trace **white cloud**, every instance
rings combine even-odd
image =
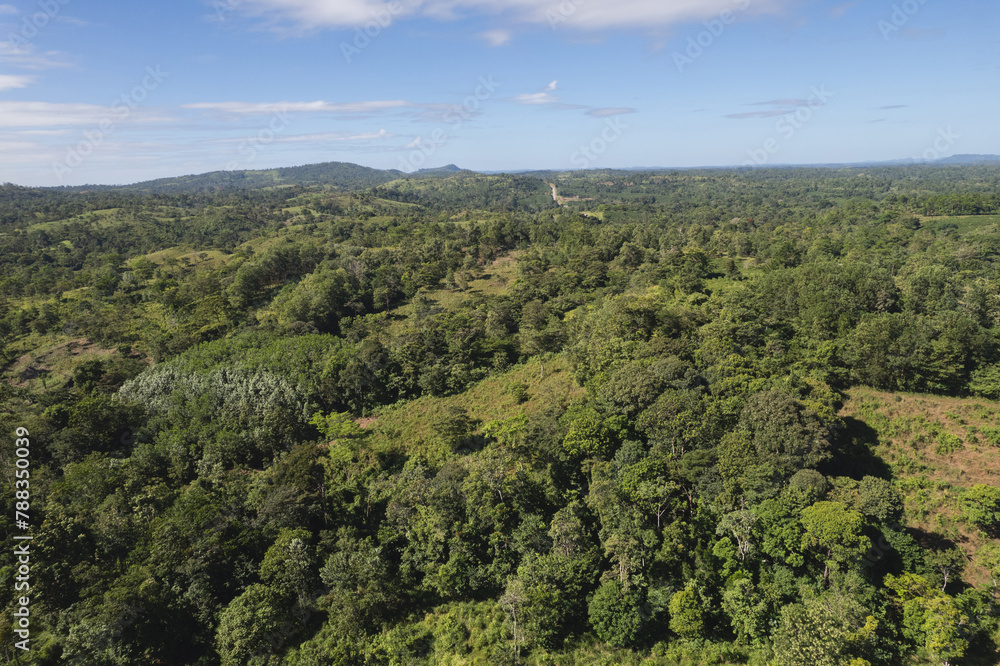
[[[39,127],[89,125],[97,123],[108,114],[108,107],[88,104],[66,104],[42,102],[30,102],[0,101],[0,127]]]
[[[383,128],[376,132],[364,132],[356,134],[334,133],[323,133],[296,135],[284,137],[277,137],[277,142],[285,142],[294,143],[299,142],[318,143],[336,141],[357,141],[389,139],[396,136]]]
[[[114,108],[90,104],[6,101],[0,101],[0,128],[26,127],[97,126],[104,120],[116,124],[125,120],[147,122],[169,122],[170,118],[157,115],[153,110],[141,108],[130,109],[123,104]]]
[[[515,102],[526,105],[550,105],[559,103],[559,97],[546,92],[540,92],[536,93],[526,93],[520,94],[514,97]]]
[[[497,29],[495,30],[490,30],[479,34],[479,37],[487,41],[492,46],[496,47],[508,44],[512,38],[512,34],[509,30]]]
[[[557,80],[553,80],[538,92],[534,93],[525,93],[517,95],[513,98],[516,103],[526,105],[555,105],[560,104],[560,98],[556,95],[552,94],[557,88]]]
[[[414,13],[414,8],[410,6],[412,2],[421,2],[421,0],[210,0],[204,1],[216,10],[207,18],[216,21],[224,21],[237,12],[262,19],[271,27],[284,33],[311,33],[323,28],[360,27],[373,21],[383,28],[387,27],[399,17]]]
[[[358,114],[370,113],[397,108],[420,106],[403,100],[383,100],[340,103],[333,103],[320,100],[311,102],[271,102],[261,103],[239,102],[209,102],[185,104],[182,108],[211,111],[240,116],[265,115],[279,113],[325,113]]]
[[[659,27],[686,22],[695,22],[715,17],[725,11],[741,10],[757,14],[777,13],[792,4],[792,0],[462,0],[339,0],[243,0],[235,9],[274,21],[289,21],[308,31],[317,27],[346,28],[359,26],[371,21],[390,22],[407,15],[421,15],[446,20],[469,14],[503,15],[515,23],[532,23],[555,27],[568,26],[586,30]]]
[[[17,45],[9,41],[0,41],[0,64],[26,69],[37,70],[72,66],[67,61],[60,59],[65,55],[56,51],[49,51],[38,54],[31,43]]]
[[[68,24],[79,27],[86,27],[91,25],[88,21],[74,17],[68,16],[59,15],[54,17],[54,21],[55,20],[59,22]]]
[[[16,7],[12,5],[8,4],[0,4],[0,15],[14,15],[19,13]]]
[[[23,88],[33,82],[33,77],[16,75],[0,74],[0,91],[11,89]]]
[[[601,108],[596,108],[588,110],[585,114],[596,117],[603,117],[626,114],[637,113],[636,109],[628,107],[605,107]]]
[[[8,155],[15,152],[21,153],[28,152],[36,152],[39,148],[38,144],[30,142],[20,141],[6,141],[0,140],[0,151]]]
[[[510,100],[518,104],[532,106],[544,106],[568,110],[577,110],[590,108],[588,106],[563,103],[558,95],[554,94],[558,84],[557,80],[553,80],[548,84],[537,92],[533,93],[523,93],[515,96]]]
[[[219,114],[233,118],[248,118],[256,116],[281,115],[288,113],[351,116],[373,115],[384,112],[394,111],[423,122],[445,122],[457,117],[466,118],[478,116],[483,112],[477,109],[469,109],[460,104],[450,103],[423,103],[404,100],[377,100],[336,103],[319,100],[310,102],[205,102],[184,104],[182,108]]]
[[[67,129],[57,129],[55,130],[21,130],[6,132],[11,135],[22,136],[62,136],[72,131]]]

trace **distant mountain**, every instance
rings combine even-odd
[[[444,166],[435,168],[424,168],[411,173],[410,176],[449,176],[454,174],[463,172],[470,173],[476,173],[469,170],[463,169],[453,164],[449,164]]]
[[[172,193],[222,189],[253,189],[286,185],[300,185],[305,186],[326,185],[345,192],[368,189],[405,176],[405,173],[394,169],[388,170],[375,169],[351,163],[337,162],[328,162],[292,167],[258,170],[216,171],[202,174],[159,179],[121,186],[84,186],[62,189],[73,190],[119,190],[133,192],[160,193]]]
[[[986,154],[962,154],[936,160],[934,164],[996,164],[1000,163],[1000,155]]]

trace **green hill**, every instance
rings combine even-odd
[[[166,178],[119,186],[84,186],[63,188],[70,191],[112,190],[129,192],[167,194],[222,189],[236,189],[243,190],[294,185],[307,186],[325,186],[341,191],[355,191],[370,188],[401,176],[402,172],[395,170],[380,170],[344,162],[329,162],[300,166],[258,170],[216,171],[203,174]]]

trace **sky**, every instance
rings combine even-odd
[[[0,0],[0,181],[33,186],[116,184],[219,170],[259,169],[334,161],[406,171],[452,164],[479,171],[838,163],[903,159],[929,160],[954,154],[1000,153],[1000,2],[989,0],[304,0]]]

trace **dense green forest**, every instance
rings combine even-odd
[[[0,630],[7,664],[132,665],[519,664],[996,665],[1000,657],[1000,165],[787,169],[542,172],[500,176],[446,171],[412,175],[334,163],[260,172],[223,172],[121,187],[39,189],[0,185],[0,402],[3,535],[14,545],[16,501],[30,496],[30,591],[15,592],[16,558],[0,560],[6,612],[30,596],[30,652],[8,622]],[[14,475],[17,432],[30,432],[30,476]]]

